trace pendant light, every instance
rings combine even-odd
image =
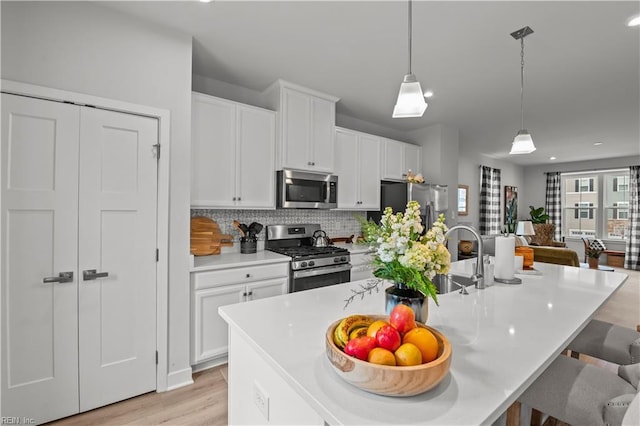
[[[417,80],[416,76],[411,72],[412,36],[412,1],[409,0],[408,10],[409,58],[409,73],[405,75],[402,83],[400,87],[398,98],[392,114],[392,118],[421,117],[428,106],[425,100],[420,84]]]
[[[521,130],[519,130],[513,141],[510,154],[528,154],[536,150],[531,134],[524,128],[524,38],[528,35],[533,33],[533,30],[527,26],[510,34],[515,39],[521,41]]]

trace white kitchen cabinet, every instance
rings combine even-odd
[[[278,80],[265,91],[265,99],[269,107],[278,111],[278,139],[276,153],[276,166],[278,170],[284,168],[310,171],[332,173],[334,169],[334,158],[335,106],[338,98],[282,80]]]
[[[414,174],[422,173],[421,168],[422,147],[390,139],[382,138],[382,180],[406,180],[407,173],[410,169]]]
[[[378,166],[380,162],[380,138],[376,136],[341,128],[336,128],[336,154],[335,159],[336,173],[339,177],[338,209],[351,210],[378,210],[380,206],[380,171]]]
[[[288,282],[289,262],[267,265],[244,267],[235,267],[212,271],[200,272],[194,272],[191,277],[192,287],[192,314],[191,363],[194,365],[214,361],[209,365],[215,365],[216,358],[223,362],[228,350],[228,338],[227,323],[218,315],[218,307],[226,305],[271,297],[288,293]]]
[[[275,208],[274,180],[275,166],[275,112],[198,93],[192,93],[192,158],[191,203],[192,207],[210,208],[267,209]]]

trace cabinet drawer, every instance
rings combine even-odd
[[[199,289],[215,287],[225,285],[240,283],[246,283],[273,278],[287,277],[289,270],[289,263],[279,263],[267,265],[226,269],[222,270],[194,273],[192,279],[194,289]]]

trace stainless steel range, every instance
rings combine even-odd
[[[267,250],[286,255],[291,257],[290,269],[289,292],[294,292],[332,285],[350,281],[350,272],[351,268],[349,250],[333,246],[315,246],[314,233],[320,230],[320,224],[296,224],[294,225],[268,225],[265,246]]]

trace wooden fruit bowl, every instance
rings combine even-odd
[[[434,334],[439,344],[438,357],[429,363],[413,366],[389,366],[369,363],[348,355],[336,346],[333,340],[334,331],[340,322],[340,319],[328,327],[326,335],[326,353],[329,360],[337,374],[349,383],[359,388],[372,393],[388,396],[411,396],[423,393],[433,388],[443,380],[449,372],[452,352],[451,345],[447,338],[437,330],[424,324],[418,323],[419,327],[426,328]],[[388,321],[388,316],[376,315],[370,315],[371,318]]]

